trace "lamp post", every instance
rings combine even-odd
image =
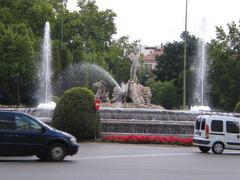
[[[186,0],[186,4],[185,19],[185,26],[184,41],[184,57],[183,68],[184,66],[183,73],[183,108],[186,109],[186,60],[187,44],[187,12],[188,4],[188,0]]]
[[[62,0],[62,6],[61,19],[61,51],[63,48],[63,19],[64,7],[66,7],[67,0]]]
[[[20,77],[18,76],[20,76],[18,72],[17,71],[16,78],[17,92],[17,106],[21,105],[20,104],[20,86],[19,79]]]

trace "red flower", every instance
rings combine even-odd
[[[189,146],[193,144],[192,138],[182,138],[171,136],[153,136],[139,135],[135,135],[123,136],[125,135],[118,136],[114,136],[106,135],[108,136],[103,136],[102,140],[108,142],[128,143],[147,143],[164,144],[178,144],[187,145]]]

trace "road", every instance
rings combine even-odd
[[[80,149],[77,155],[71,157],[67,157],[64,162],[52,163],[54,162],[42,162],[33,157],[0,157],[0,174],[1,180],[79,180],[163,180],[197,180],[216,179],[220,180],[225,179],[239,179],[240,173],[240,151],[224,151],[224,154],[220,155],[216,155],[211,153],[205,154],[200,153],[197,148],[193,147],[164,146],[150,145],[111,144],[106,143],[80,143]]]

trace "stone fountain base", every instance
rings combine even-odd
[[[136,107],[139,105],[133,104],[128,104],[122,105],[125,107],[107,107],[107,103],[105,107],[100,108],[100,114],[102,126],[102,133],[109,134],[114,133],[126,134],[124,133],[137,134],[155,134],[181,136],[192,136],[195,120],[198,115],[208,114],[212,115],[216,114],[221,115],[236,116],[240,117],[240,114],[232,113],[228,113],[204,111],[191,111],[171,110],[167,110],[160,108],[154,107],[156,108]],[[53,115],[53,110],[33,108],[4,108],[4,110],[13,110],[22,112],[27,113],[33,116],[38,118],[44,122],[51,124],[51,119]]]
[[[159,109],[163,110],[166,109],[162,107],[162,106],[150,104],[150,105],[141,104],[137,103],[108,103],[105,102],[101,103],[101,105],[103,108],[101,109],[108,108],[137,108],[152,109]]]

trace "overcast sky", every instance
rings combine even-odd
[[[115,22],[117,29],[117,34],[115,38],[125,35],[129,36],[131,40],[136,40],[140,39],[142,44],[152,46],[161,44],[169,41],[180,40],[180,35],[183,30],[184,32],[185,24],[185,4],[186,0],[96,0],[97,5],[101,10],[112,9],[117,15]],[[240,16],[240,0],[188,0],[188,31],[198,37],[204,37],[208,40],[215,37],[215,26],[221,26],[226,27],[227,23],[234,21],[238,23]],[[76,8],[76,4],[77,0],[68,0],[68,8],[72,10]]]

